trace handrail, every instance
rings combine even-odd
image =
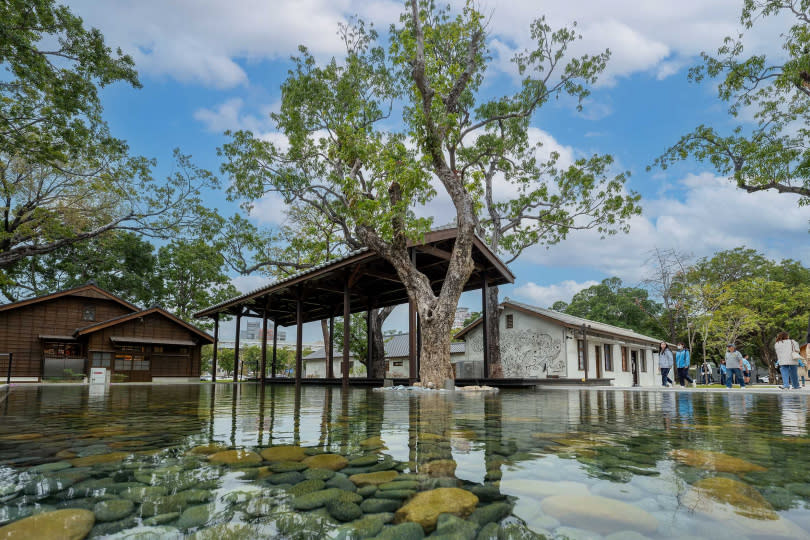
[[[10,353],[0,353],[0,356],[7,356],[8,358],[8,367],[7,371],[6,384],[10,384],[11,374],[12,371],[13,353],[9,352]]]

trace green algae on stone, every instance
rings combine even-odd
[[[379,457],[375,454],[371,454],[369,455],[363,456],[355,458],[349,460],[348,465],[354,467],[367,467],[375,465],[379,461]]]
[[[133,501],[126,499],[114,499],[99,502],[93,507],[93,512],[97,521],[103,522],[120,520],[132,513],[134,509],[134,505]]]
[[[288,461],[279,461],[271,463],[268,467],[272,472],[277,473],[298,472],[308,469],[307,465],[300,462]]]
[[[392,490],[415,490],[419,488],[419,482],[412,480],[397,480],[397,481],[380,484],[377,488],[383,491]]]
[[[369,498],[364,500],[360,505],[360,506],[364,513],[369,513],[392,512],[397,510],[402,504],[400,500],[390,499]]]
[[[292,505],[295,510],[312,510],[324,506],[326,503],[339,497],[343,491],[336,488],[329,488],[327,489],[307,494],[293,498]]]
[[[485,506],[481,506],[477,508],[468,516],[468,520],[482,526],[492,522],[498,522],[509,515],[512,510],[512,505],[504,502],[496,502]]]
[[[404,500],[409,498],[416,494],[416,490],[379,490],[375,493],[374,497],[383,499]]]
[[[177,528],[168,526],[141,526],[122,531],[105,537],[105,540],[183,540],[183,535]]]
[[[95,522],[94,514],[88,510],[78,509],[63,509],[34,515],[14,522],[0,528],[0,539],[20,539],[49,538],[71,540],[81,540],[90,532]]]
[[[426,535],[421,527],[415,523],[403,523],[398,525],[384,527],[380,533],[375,537],[375,540],[421,540]]]
[[[267,478],[268,482],[274,485],[289,484],[295,485],[305,480],[305,476],[300,472],[294,471],[289,472],[273,474]]]
[[[282,461],[301,461],[307,457],[306,449],[296,446],[292,446],[282,445],[263,449],[260,453],[264,460],[269,462]]]
[[[152,499],[158,497],[166,495],[168,492],[168,488],[161,486],[144,486],[142,487],[132,487],[126,489],[119,494],[120,497],[126,499],[136,502],[141,503],[148,499]]]
[[[316,479],[320,480],[327,481],[334,477],[336,473],[333,470],[321,468],[310,468],[303,472],[306,479]]]
[[[321,454],[305,458],[302,463],[309,468],[322,469],[328,469],[334,471],[338,471],[346,467],[349,463],[346,458],[338,454]]]
[[[391,482],[400,475],[397,471],[383,471],[359,474],[353,475],[348,478],[358,486],[373,485],[377,485]]]
[[[430,537],[441,540],[475,540],[478,527],[475,523],[465,520],[451,514],[441,514],[438,519],[435,532]]]
[[[213,509],[213,505],[205,504],[188,507],[183,511],[177,523],[177,526],[182,529],[188,529],[200,527],[206,524],[210,519]]]
[[[290,496],[295,497],[322,490],[325,486],[325,484],[322,480],[314,479],[309,480],[305,480],[295,485],[286,491]]]
[[[339,521],[344,522],[353,521],[359,518],[363,515],[362,508],[355,503],[337,500],[332,500],[327,502],[325,506],[330,515]]]
[[[495,523],[490,523],[481,528],[476,537],[476,540],[499,540],[499,525]]]
[[[170,512],[172,513],[160,514],[143,520],[143,525],[149,526],[162,525],[177,520],[180,516],[180,512]]]

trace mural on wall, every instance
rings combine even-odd
[[[534,378],[544,376],[556,376],[565,377],[567,374],[565,358],[561,354],[562,344],[560,339],[555,339],[549,334],[537,329],[519,330],[515,329],[501,332],[501,362],[504,378]],[[483,332],[479,330],[471,333],[466,341],[469,353],[483,354]]]
[[[562,376],[566,375],[565,359],[560,356],[562,345],[560,340],[555,340],[550,334],[534,329],[511,331],[504,332],[501,337],[501,359],[504,377],[538,377],[543,375]]]

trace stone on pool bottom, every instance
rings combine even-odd
[[[541,506],[544,512],[557,519],[563,524],[578,525],[586,525],[588,529],[603,534],[608,534],[628,530],[643,533],[654,533],[658,527],[657,519],[645,511],[626,503],[605,497],[590,495],[554,495],[544,499]]]

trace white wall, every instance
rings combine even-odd
[[[499,319],[502,363],[505,377],[546,378],[552,374],[560,378],[581,379],[585,376],[585,370],[579,370],[577,340],[573,332],[561,324],[505,307]],[[654,386],[660,384],[657,355],[647,346],[604,337],[591,336],[587,338],[588,354],[588,378],[597,378],[596,359],[596,347],[610,347],[613,360],[613,371],[604,370],[604,351],[599,355],[602,368],[602,378],[610,379],[613,386],[630,387],[633,383],[630,361],[634,350],[641,368],[641,351],[645,350],[647,369],[639,372],[639,385],[644,386]],[[465,361],[483,362],[483,325],[479,324],[464,337],[466,342]],[[622,371],[621,346],[627,347],[627,371]],[[506,328],[508,315],[512,315],[513,328]]]

